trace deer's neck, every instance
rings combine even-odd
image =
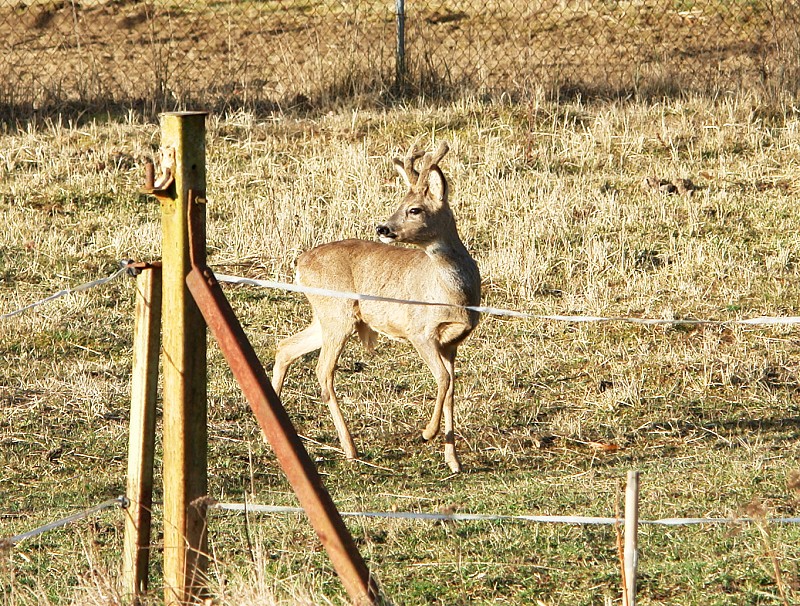
[[[454,294],[458,294],[465,299],[462,304],[478,304],[480,299],[480,278],[477,265],[456,233],[450,238],[435,241],[425,247],[425,251],[437,271],[437,276],[442,287]]]
[[[425,251],[429,258],[438,264],[441,263],[457,263],[465,257],[471,258],[466,248],[457,235],[454,238],[446,240],[438,240],[425,247]]]

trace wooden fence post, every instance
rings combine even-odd
[[[623,599],[623,606],[636,606],[636,580],[638,565],[638,534],[639,512],[639,471],[629,471],[627,477],[625,507],[624,554],[625,593]]]
[[[128,464],[126,495],[128,500],[125,520],[123,558],[123,586],[125,595],[134,603],[138,603],[138,598],[146,592],[148,584],[155,433],[161,306],[161,267],[151,266],[139,272],[136,283],[136,293]]]
[[[162,113],[162,167],[165,173],[158,196],[162,206],[163,243],[162,252],[163,274],[163,413],[164,557],[165,605],[170,606],[196,601],[204,592],[208,559],[206,514],[207,476],[207,407],[206,328],[202,317],[185,284],[185,278],[191,269],[190,246],[194,251],[197,262],[205,264],[205,201],[206,179],[205,156],[205,112]],[[188,229],[190,216],[197,229],[191,242]]]

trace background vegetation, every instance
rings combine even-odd
[[[324,114],[280,113],[265,120],[247,112],[211,115],[208,125],[209,261],[219,272],[289,280],[296,255],[312,245],[344,237],[372,237],[373,225],[393,210],[403,192],[389,161],[420,135],[426,145],[447,138],[452,148],[444,163],[462,236],[481,266],[486,304],[546,314],[565,313],[724,320],[762,315],[797,315],[800,242],[795,216],[800,123],[792,107],[766,105],[758,96],[680,97],[659,102],[553,100],[539,91],[522,104],[469,100],[436,105],[415,102],[382,108],[336,109]],[[384,341],[374,357],[351,345],[337,375],[344,409],[366,464],[346,463],[338,452],[333,424],[319,403],[312,356],[292,369],[283,398],[340,509],[613,516],[627,469],[642,471],[642,519],[681,516],[796,516],[800,417],[798,409],[798,335],[795,327],[645,327],[626,324],[577,324],[487,317],[460,352],[456,401],[458,437],[465,473],[451,477],[442,461],[440,441],[425,445],[419,436],[432,404],[434,381],[409,347]],[[131,355],[133,283],[123,279],[0,323],[0,536],[9,536],[123,492]],[[127,118],[78,122],[38,119],[0,132],[0,313],[113,271],[119,259],[156,260],[160,255],[159,208],[139,193],[144,163],[159,148],[159,126],[130,114]],[[619,577],[613,528],[481,522],[442,525],[413,521],[350,520],[348,524],[384,589],[399,604],[462,603],[595,605],[618,601]],[[798,526],[761,524],[642,529],[640,603],[695,605],[789,604],[798,601]],[[298,516],[248,516],[216,512],[210,517],[213,592],[220,604],[340,601],[344,595],[305,519]],[[122,516],[114,512],[40,537],[0,554],[0,594],[5,604],[116,603]],[[210,493],[217,500],[292,505],[296,502],[214,344],[210,345]],[[307,323],[310,309],[298,295],[245,287],[225,288],[263,360],[269,365],[276,341]],[[694,194],[663,193],[642,185],[645,178],[694,180]]]
[[[631,94],[656,97],[684,92],[716,94],[752,90],[774,100],[800,92],[796,57],[800,51],[800,10],[795,2],[784,0],[611,0],[604,2],[548,0],[517,2],[509,0],[407,0],[400,2],[369,0],[219,0],[85,0],[78,2],[59,0],[0,0],[0,117],[50,114],[53,110],[74,115],[110,108],[137,107],[153,116],[159,111],[202,106],[220,111],[244,107],[254,111],[294,108],[319,109],[351,99],[392,99],[409,94],[451,99],[462,95],[503,95],[522,100],[541,87],[558,94],[578,91],[625,97]],[[399,5],[404,6],[402,20],[397,15]]]

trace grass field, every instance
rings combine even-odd
[[[797,315],[800,248],[796,216],[800,128],[795,110],[762,105],[755,97],[683,98],[662,103],[554,101],[535,95],[522,105],[470,101],[258,119],[244,112],[208,119],[209,263],[220,272],[288,281],[298,253],[318,243],[345,237],[372,237],[373,225],[393,211],[403,193],[389,163],[416,138],[452,143],[444,163],[460,233],[482,268],[485,304],[537,313],[729,320],[764,315]],[[383,341],[374,357],[351,343],[336,375],[343,408],[366,464],[344,462],[327,412],[320,405],[311,356],[291,369],[283,399],[336,502],[344,510],[455,511],[469,513],[613,516],[628,469],[641,470],[642,519],[695,516],[798,516],[800,435],[798,333],[795,327],[688,326],[646,327],[623,323],[585,324],[486,317],[459,354],[456,393],[458,443],[465,473],[452,477],[441,459],[441,441],[421,442],[436,385],[410,347]],[[134,282],[125,278],[0,323],[0,537],[10,536],[124,492]],[[83,124],[41,122],[0,133],[0,314],[67,287],[110,274],[120,259],[154,260],[160,258],[159,208],[140,193],[144,162],[159,148],[159,126],[131,117]],[[510,604],[587,605],[621,602],[614,528],[491,522],[441,523],[353,519],[347,523],[387,595],[398,604]],[[639,604],[683,605],[788,605],[799,602],[798,526],[762,523],[725,526],[642,527]],[[305,518],[291,515],[248,516],[213,511],[210,517],[211,587],[220,604],[340,603],[345,596]],[[116,604],[122,513],[115,511],[42,536],[0,553],[0,595],[6,604]],[[295,505],[294,498],[216,346],[210,345],[210,494],[219,501]],[[307,323],[310,309],[297,294],[228,286],[226,291],[265,364],[270,365],[276,341]],[[641,185],[649,178],[692,178],[694,194],[660,193]]]

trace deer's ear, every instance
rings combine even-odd
[[[394,158],[393,161],[394,168],[401,177],[408,188],[411,189],[412,185],[410,178],[405,169],[404,164],[402,160],[398,158]]]
[[[432,197],[439,202],[444,203],[447,201],[448,191],[448,184],[440,169],[436,166],[431,168],[428,177],[428,190]]]

